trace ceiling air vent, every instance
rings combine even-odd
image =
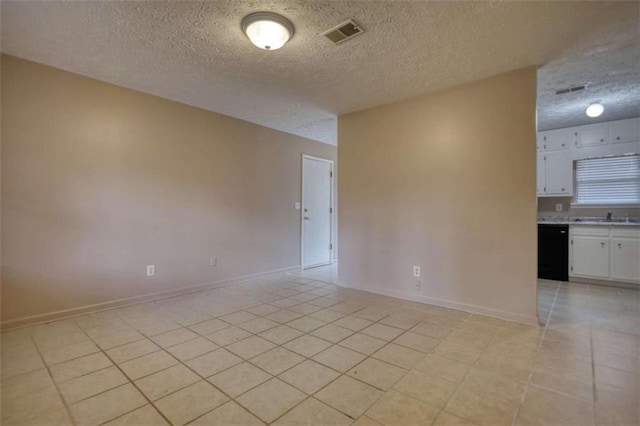
[[[356,36],[364,32],[364,29],[357,24],[351,19],[347,20],[347,21],[340,24],[321,34],[325,36],[335,44],[339,44]]]
[[[556,95],[560,95],[564,94],[571,93],[584,90],[587,87],[584,85],[580,85],[582,86],[577,86],[564,89],[556,91]]]

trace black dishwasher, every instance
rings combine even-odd
[[[569,226],[564,224],[538,224],[538,278],[563,281],[568,281],[569,236]]]

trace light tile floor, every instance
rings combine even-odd
[[[637,425],[639,421],[640,299],[638,291],[544,281],[539,281],[539,313],[544,325],[537,327],[336,287],[334,266],[274,277],[2,333],[1,337],[2,425],[160,425],[164,424],[233,425],[315,425],[472,425]]]

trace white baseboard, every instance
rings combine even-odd
[[[539,322],[537,317],[531,317],[505,311],[469,304],[442,299],[432,298],[402,291],[386,289],[378,287],[347,284],[339,282],[336,285],[347,288],[355,289],[406,300],[428,304],[473,313],[526,324],[538,326]]]
[[[640,289],[640,283],[625,282],[619,281],[594,279],[578,277],[569,276],[569,282],[581,284],[595,285],[609,287],[613,287],[629,289],[633,289],[637,290]]]
[[[301,265],[289,267],[222,280],[157,292],[149,293],[137,296],[109,301],[96,304],[88,305],[36,315],[5,321],[0,323],[0,330],[4,331],[44,323],[50,322],[107,310],[184,295],[201,291],[233,285],[257,279],[289,272],[296,270],[300,270]]]

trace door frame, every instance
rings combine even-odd
[[[308,267],[304,264],[304,220],[305,198],[305,173],[304,169],[305,159],[328,163],[330,166],[331,177],[330,175],[330,206],[331,210],[330,217],[330,242],[331,246],[330,251],[330,259],[328,263],[308,266],[311,267],[315,267],[328,265],[334,263],[334,258],[333,257],[335,244],[334,239],[334,232],[335,216],[336,212],[334,207],[335,203],[334,198],[334,184],[335,172],[334,161],[328,159],[310,155],[302,154],[301,163],[301,197],[300,220],[301,233],[300,246],[300,261],[301,269],[304,269]]]

